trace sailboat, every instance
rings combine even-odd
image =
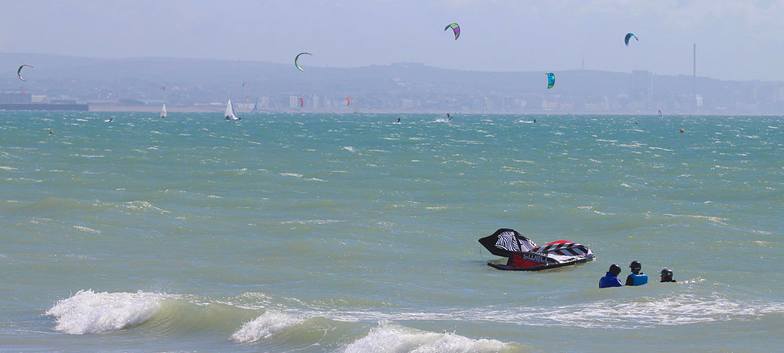
[[[233,121],[240,120],[240,118],[235,115],[232,104],[230,98],[227,103],[227,105],[225,113],[225,119]]]
[[[167,111],[166,106],[167,105],[163,104],[160,114],[160,118],[166,118],[167,116]]]

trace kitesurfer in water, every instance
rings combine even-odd
[[[621,268],[616,264],[612,264],[609,269],[605,276],[600,279],[599,284],[599,288],[621,287],[623,285],[618,278],[618,276],[621,272]]]
[[[401,118],[398,117],[396,121],[396,123],[399,123],[397,124],[401,123]]]
[[[452,120],[452,116],[448,113],[445,115],[447,116],[447,120],[450,121]]]
[[[647,284],[648,280],[648,276],[641,271],[641,264],[637,261],[631,261],[630,268],[632,273],[627,276],[625,284],[627,286],[638,286]]]
[[[50,135],[54,135],[54,133],[52,129],[49,129],[48,134]]]
[[[664,283],[667,282],[675,282],[677,281],[673,279],[673,273],[670,269],[665,268],[661,270],[661,273],[660,282]]]

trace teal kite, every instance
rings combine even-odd
[[[551,72],[547,72],[546,74],[547,80],[547,89],[551,89],[554,87],[555,83],[555,74]]]

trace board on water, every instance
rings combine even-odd
[[[537,271],[560,268],[585,263],[590,261],[594,258],[584,258],[576,261],[553,264],[542,265],[538,266],[526,267],[521,267],[515,266],[499,263],[488,262],[487,265],[494,268],[499,270],[510,271]]]
[[[499,270],[524,271],[536,271],[564,267],[583,263],[593,260],[594,256],[592,252],[587,246],[567,240],[558,240],[549,242],[539,246],[531,240],[513,229],[501,228],[492,234],[479,239],[480,244],[493,254],[502,257],[508,258],[507,264],[489,262],[488,265]]]

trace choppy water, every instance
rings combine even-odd
[[[449,122],[427,115],[254,115],[232,124],[213,114],[172,114],[165,120],[143,114],[48,113],[0,112],[0,351],[411,352],[717,352],[768,352],[784,345],[784,277],[781,270],[784,228],[784,120],[771,117],[669,117],[464,116]],[[588,244],[599,258],[590,264],[544,273],[500,272],[484,265],[493,258],[475,240],[501,227],[514,227],[539,243],[564,238]],[[674,270],[679,283],[599,291],[595,284],[611,262],[623,267],[636,258],[651,275],[666,266]]]

